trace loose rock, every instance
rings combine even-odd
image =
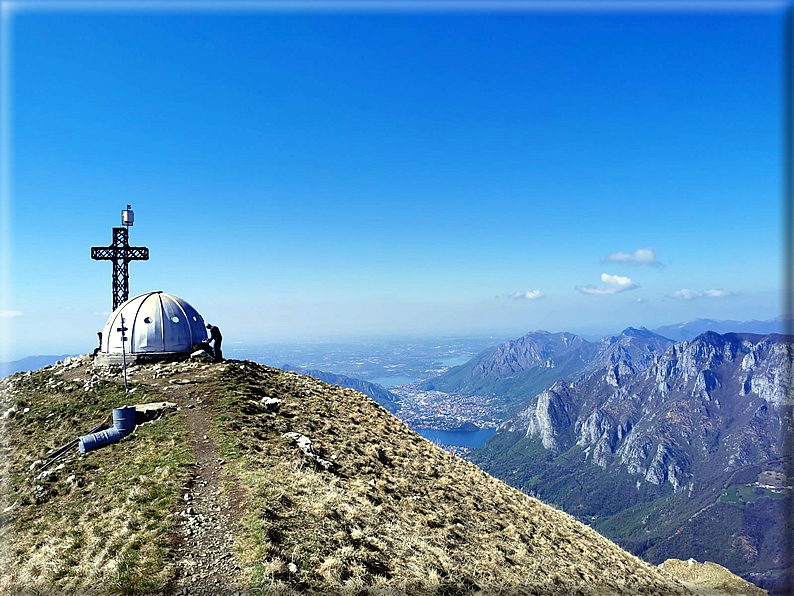
[[[290,439],[308,456],[312,458],[315,462],[328,471],[332,471],[336,468],[336,464],[330,461],[323,459],[314,448],[311,439],[308,437],[299,433],[289,432],[282,435],[282,436]]]
[[[264,397],[260,403],[264,406],[267,411],[278,412],[280,409],[282,403],[280,399],[274,398]]]

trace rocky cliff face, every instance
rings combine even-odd
[[[792,358],[791,344],[784,342],[782,336],[724,335],[708,332],[689,342],[672,345],[661,355],[650,350],[634,355],[618,341],[611,341],[608,365],[572,383],[559,382],[539,395],[513,418],[502,423],[497,432],[524,433],[525,437],[538,437],[545,448],[559,452],[575,444],[585,447],[591,462],[603,468],[615,464],[653,484],[669,483],[675,491],[683,490],[700,476],[716,471],[729,472],[747,465],[779,457],[780,410],[785,394],[786,358]]]
[[[526,406],[504,421],[486,446],[472,455],[474,461],[491,473],[533,495],[549,501],[585,519],[629,549],[657,563],[672,555],[711,559],[753,579],[773,577],[782,564],[784,510],[781,491],[768,490],[758,478],[779,475],[785,467],[780,438],[794,350],[791,336],[706,333],[689,342],[675,343],[654,357],[624,353],[619,341],[605,342],[617,347],[605,366],[571,381],[559,381],[532,399]]]
[[[555,368],[559,357],[578,350],[590,344],[585,339],[571,333],[550,333],[543,330],[529,333],[517,340],[506,342],[488,351],[476,359],[476,363],[473,370],[481,376],[492,376],[505,377],[534,368]]]
[[[499,427],[498,431],[506,430],[510,432],[525,430],[526,436],[533,437],[539,437],[544,448],[554,451],[559,451],[564,443],[562,439],[570,435],[569,431],[572,427],[573,417],[575,416],[570,387],[563,383],[557,383],[549,390],[545,391],[538,396],[533,406],[527,407],[520,411],[514,420],[504,423]]]
[[[657,357],[665,352],[674,342],[643,327],[639,329],[629,327],[618,335],[606,337],[597,343],[592,356],[582,370],[582,375],[591,374],[603,368],[610,368],[611,382],[614,386],[618,385],[619,379],[644,369],[653,364]]]

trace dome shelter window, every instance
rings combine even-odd
[[[171,320],[173,323],[177,323],[179,322],[179,318],[177,316],[173,316],[172,315]]]
[[[147,317],[144,318],[144,323],[150,324],[154,321],[153,320],[152,318],[147,316]]]

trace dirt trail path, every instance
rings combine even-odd
[[[244,496],[238,488],[228,482],[218,447],[212,439],[206,403],[198,387],[216,373],[215,369],[224,365],[182,363],[175,365],[162,365],[158,367],[136,367],[131,376],[134,381],[157,389],[179,406],[178,415],[182,416],[192,436],[195,462],[187,489],[184,495],[176,545],[177,580],[173,592],[176,596],[227,595],[241,594],[244,590],[234,546],[235,528],[242,514]]]

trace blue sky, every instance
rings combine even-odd
[[[10,236],[4,305],[5,359],[36,353],[89,350],[110,309],[111,264],[90,261],[89,247],[108,244],[122,208],[131,203],[137,216],[130,241],[150,247],[151,261],[131,264],[131,295],[157,288],[181,296],[237,341],[326,339],[379,334],[521,333],[539,328],[588,332],[617,331],[628,325],[652,327],[695,318],[771,318],[782,313],[781,12],[420,12],[89,12],[13,11],[10,32]]]

